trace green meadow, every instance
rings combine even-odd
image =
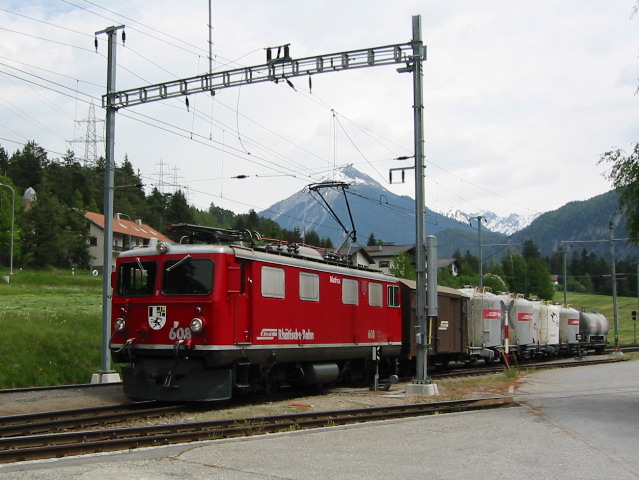
[[[100,369],[102,278],[91,276],[88,272],[54,271],[15,271],[7,283],[0,278],[0,388],[9,388],[84,383],[88,383],[92,375]]]

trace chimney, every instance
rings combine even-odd
[[[135,223],[137,224],[135,225],[141,226],[142,224],[142,219],[140,218],[136,218]]]

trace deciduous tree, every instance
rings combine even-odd
[[[631,237],[635,243],[639,242],[639,142],[634,144],[632,152],[627,154],[621,149],[617,149],[604,153],[600,159],[599,164],[603,163],[612,165],[610,170],[604,174],[604,177],[611,181],[614,188],[618,189],[620,196],[619,201],[626,214],[626,227]]]

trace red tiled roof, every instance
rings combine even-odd
[[[138,225],[137,223],[121,218],[120,219],[114,218],[112,225],[114,233],[129,235],[136,237],[148,239],[154,237],[161,241],[174,243],[171,239],[149,226],[145,224]],[[104,230],[104,216],[105,215],[93,212],[85,212],[84,216],[100,228]]]

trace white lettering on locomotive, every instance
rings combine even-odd
[[[265,328],[261,330],[260,336],[257,337],[257,340],[298,340],[296,341],[305,340],[315,340],[315,334],[313,331],[304,329],[300,330],[296,329],[295,330],[288,328],[282,329]]]
[[[150,326],[153,330],[159,330],[163,328],[166,323],[166,314],[167,306],[148,306],[148,322]]]
[[[332,275],[331,274],[329,278],[330,282],[330,283],[337,284],[341,284],[341,279],[338,277]]]

